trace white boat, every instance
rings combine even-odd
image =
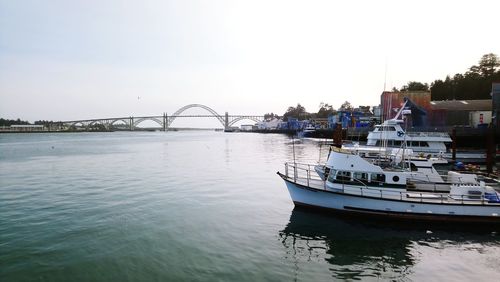
[[[450,190],[450,186],[444,181],[449,177],[442,174],[447,173],[451,170],[451,165],[446,159],[438,157],[423,157],[414,155],[412,149],[369,147],[360,147],[354,146],[352,147],[342,148],[344,151],[359,155],[371,163],[385,168],[402,168],[406,167],[407,169],[401,171],[407,175],[407,180],[416,190],[431,191],[439,191],[444,192]],[[328,162],[324,165],[318,165],[314,167],[321,179],[325,180],[325,172],[335,168]],[[475,184],[479,183],[477,178],[472,179],[464,175],[464,179],[458,179],[464,184],[466,183]]]
[[[447,152],[446,143],[451,143],[452,140],[447,132],[406,132],[401,125],[403,124],[403,120],[390,119],[392,120],[387,120],[381,125],[376,125],[373,131],[369,132],[366,145],[369,146],[398,148],[404,145],[405,141],[407,148],[412,150],[417,153],[430,153],[434,155]]]
[[[312,135],[316,130],[316,129],[313,125],[309,124],[302,130],[297,133],[299,138],[305,138],[312,137]]]
[[[452,143],[452,140],[447,132],[407,132],[403,127],[405,121],[401,118],[412,113],[410,110],[406,110],[405,107],[408,102],[407,99],[394,118],[384,121],[382,125],[376,125],[373,131],[369,132],[366,145],[368,146],[397,148],[404,147],[412,150],[417,153],[429,153],[434,155],[447,152],[446,143]]]
[[[380,125],[376,125],[373,131],[369,132],[367,138],[366,146],[371,147],[405,148],[413,150],[414,155],[427,156],[437,156],[449,159],[452,159],[452,154],[447,151],[447,144],[451,144],[452,140],[450,136],[447,132],[434,132],[408,131],[403,128],[405,121],[401,117],[412,112],[405,110],[406,101],[394,118],[385,121]],[[482,152],[460,152],[455,155],[456,159],[469,162],[483,162],[486,158],[486,154]],[[346,145],[348,148],[350,145]]]
[[[500,224],[500,195],[490,186],[482,182],[473,185],[475,180],[474,176],[466,176],[452,171],[445,183],[450,190],[446,192],[422,191],[415,189],[415,182],[408,170],[404,168],[390,167],[385,168],[375,164],[355,153],[339,149],[333,149],[330,153],[326,166],[330,167],[327,178],[323,180],[315,173],[313,165],[285,164],[285,174],[277,172],[285,182],[291,197],[295,205],[326,209],[349,214],[382,216],[390,218],[411,218],[421,220],[446,221],[457,221],[475,223],[491,223]],[[427,184],[437,183],[431,181]]]

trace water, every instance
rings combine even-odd
[[[207,132],[153,132],[42,134],[0,134],[0,281],[283,281],[376,280],[493,281],[500,275],[500,240],[496,231],[440,230],[432,226],[396,226],[367,221],[353,221],[294,208],[283,182],[275,173],[295,154],[299,161],[316,162],[321,157],[318,142],[306,141],[294,142],[284,135]]]

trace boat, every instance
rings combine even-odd
[[[454,157],[451,152],[448,152],[447,145],[451,144],[452,140],[450,136],[447,132],[433,132],[411,131],[407,131],[405,121],[403,117],[411,114],[411,110],[405,108],[408,101],[407,99],[394,118],[386,120],[380,125],[376,125],[373,131],[368,132],[366,146],[371,147],[378,147],[399,148],[404,147],[413,150],[415,155],[424,156],[429,156],[445,158],[450,160]],[[467,162],[484,162],[487,155],[483,152],[460,152],[455,154],[455,159]],[[346,143],[345,147],[353,146]]]
[[[297,134],[299,138],[306,138],[313,137],[313,135],[316,130],[316,129],[313,125],[309,124],[302,130],[300,132],[299,130]]]
[[[373,131],[369,132],[367,138],[367,146],[399,148],[404,145],[409,149],[411,149],[418,154],[421,153],[434,155],[443,154],[447,151],[446,143],[451,143],[452,140],[447,132],[407,132],[403,129],[402,125],[405,121],[396,119],[385,120],[382,125],[376,125]]]
[[[411,171],[406,167],[390,166],[386,167],[374,163],[351,151],[344,150],[340,148],[332,148],[326,165],[329,169],[322,179],[316,172],[313,165],[293,163],[285,163],[285,172],[277,174],[284,180],[294,205],[327,210],[355,215],[370,216],[398,219],[411,219],[428,221],[500,224],[500,193],[482,181],[477,182],[477,177],[450,171],[444,184],[448,187],[448,191],[423,191],[418,188],[418,183],[411,175]],[[432,185],[439,183],[429,179],[425,184]]]
[[[391,167],[406,167],[408,169],[401,172],[406,174],[407,181],[412,183],[416,190],[429,191],[449,191],[450,187],[444,178],[450,178],[442,174],[449,173],[451,165],[446,159],[434,157],[423,157],[414,155],[411,149],[375,148],[369,148],[363,147],[355,149],[355,147],[351,147],[342,150],[356,154],[373,164],[386,168]],[[326,162],[326,164],[314,166],[314,169],[322,180],[326,180],[326,175],[330,170],[334,169],[333,164]],[[463,183],[478,184],[477,178],[464,176],[460,181]]]

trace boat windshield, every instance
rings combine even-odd
[[[376,129],[379,131],[396,131],[396,128],[393,126],[382,126],[378,125],[380,126],[376,126]]]

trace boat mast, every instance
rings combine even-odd
[[[411,115],[411,110],[409,109],[404,110],[407,100],[403,106],[398,114],[400,114],[400,112],[403,116],[404,124],[403,144],[403,151],[402,155],[403,169],[405,168],[405,151],[407,147],[406,139],[407,125],[407,120],[408,120],[407,116],[410,115]],[[408,166],[409,167],[410,167],[409,163]],[[408,162],[410,161],[409,159]]]

